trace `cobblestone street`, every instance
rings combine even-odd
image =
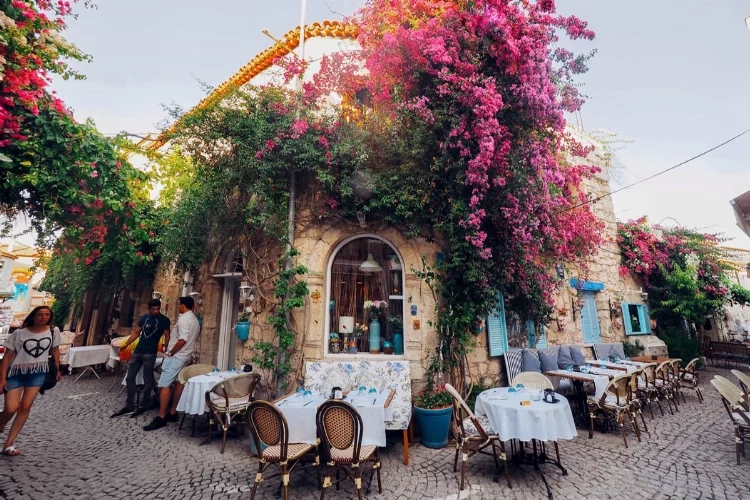
[[[258,463],[248,453],[247,438],[230,438],[225,454],[221,456],[219,439],[200,447],[205,435],[190,438],[189,419],[181,432],[176,424],[148,434],[140,429],[153,418],[153,411],[137,418],[109,419],[110,414],[121,407],[124,397],[107,391],[112,380],[109,375],[100,381],[87,376],[76,384],[69,375],[56,389],[38,398],[28,424],[16,443],[23,451],[21,457],[0,457],[0,496],[4,498],[64,499],[87,498],[247,498]],[[650,498],[750,498],[750,458],[737,467],[735,460],[733,430],[717,394],[707,381],[717,372],[734,379],[727,371],[711,367],[701,375],[706,401],[701,406],[691,392],[686,392],[687,404],[681,404],[679,413],[647,420],[650,432],[640,444],[629,434],[630,448],[624,448],[620,435],[596,433],[592,441],[581,428],[577,439],[560,443],[562,459],[570,474],[562,477],[553,465],[544,466],[554,494],[558,499]],[[543,482],[530,466],[511,467],[512,489],[503,481],[494,483],[492,459],[481,455],[469,461],[466,490],[459,492],[460,473],[452,473],[453,447],[434,452],[415,443],[411,448],[411,466],[403,466],[399,435],[392,435],[393,442],[383,453],[383,495],[377,495],[375,488],[367,498],[398,499],[437,499],[546,498]],[[309,470],[291,477],[290,499],[310,499],[319,497],[314,476]],[[256,498],[275,498],[276,481],[265,481]],[[356,498],[349,483],[338,492],[334,488],[326,498]]]

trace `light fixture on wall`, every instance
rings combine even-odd
[[[365,228],[366,226],[366,221],[365,223],[366,218],[365,214],[361,212],[358,212],[357,214],[357,218],[360,226],[361,228]]]
[[[254,287],[247,282],[248,281],[243,280],[239,288],[240,294],[240,300],[247,302],[252,302],[255,298],[254,293]]]
[[[648,297],[648,293],[642,291],[640,294],[643,301],[646,301]]]
[[[389,267],[391,271],[401,271],[402,267],[400,262],[398,258],[394,253],[390,258],[389,263]]]
[[[367,259],[360,264],[359,269],[360,271],[368,273],[381,272],[383,269],[381,265],[375,260],[372,253],[369,248],[369,241],[368,243],[368,254]]]
[[[160,300],[161,299],[163,295],[161,292],[154,290],[152,293],[152,299],[156,300]]]
[[[193,298],[195,303],[199,305],[202,305],[202,296],[200,292],[190,292],[188,295]]]
[[[564,279],[565,275],[565,270],[563,266],[563,265],[558,263],[555,267],[557,275],[559,279]]]

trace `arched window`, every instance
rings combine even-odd
[[[327,279],[326,354],[336,356],[340,354],[377,355],[404,355],[404,325],[404,265],[396,249],[385,239],[372,235],[361,235],[344,240],[333,252],[328,268]],[[340,341],[337,354],[330,341],[333,333],[337,334]],[[373,334],[372,320],[376,320],[375,330],[379,330],[379,335]],[[345,339],[349,341],[348,345],[344,344]]]

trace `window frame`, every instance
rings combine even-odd
[[[361,233],[345,238],[338,243],[327,259],[325,279],[325,301],[323,305],[324,324],[323,337],[323,359],[363,359],[384,360],[393,359],[402,360],[407,358],[407,330],[406,283],[406,265],[401,254],[392,242],[381,236],[370,233]],[[401,278],[401,292],[403,327],[403,342],[404,354],[400,355],[394,354],[373,354],[362,352],[354,354],[344,352],[338,353],[329,352],[329,336],[332,327],[329,306],[332,297],[331,290],[332,268],[333,263],[341,249],[350,243],[358,239],[367,239],[367,238],[379,240],[389,246],[399,260],[402,267]]]
[[[623,315],[623,328],[624,326],[626,336],[651,335],[652,331],[650,325],[650,318],[647,305],[642,303],[636,303],[622,302],[621,307]],[[632,328],[633,326],[630,317],[630,311],[629,313],[630,306],[636,306],[638,311],[638,317],[642,327],[640,331],[634,332]]]

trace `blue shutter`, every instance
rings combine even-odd
[[[596,303],[594,292],[583,291],[585,301],[585,305],[581,310],[581,321],[584,343],[597,343],[601,342],[601,336]]]
[[[498,301],[495,309],[488,316],[487,324],[489,356],[499,356],[503,354],[507,351],[508,347],[507,329],[506,325],[504,301],[503,295],[500,293],[498,296]]]
[[[630,316],[629,308],[629,304],[624,301],[621,305],[623,321],[624,326],[626,335],[633,335],[632,326],[632,322]]]
[[[526,325],[528,344],[529,348],[536,348],[536,341],[535,322],[532,320],[527,320]]]
[[[543,349],[547,348],[546,327],[542,325],[540,328],[539,335],[538,339],[536,343],[536,348],[539,349]]]
[[[639,305],[638,307],[639,311],[639,315],[642,327],[641,331],[645,334],[651,334],[652,332],[650,325],[650,318],[648,313],[648,309],[646,305]]]

